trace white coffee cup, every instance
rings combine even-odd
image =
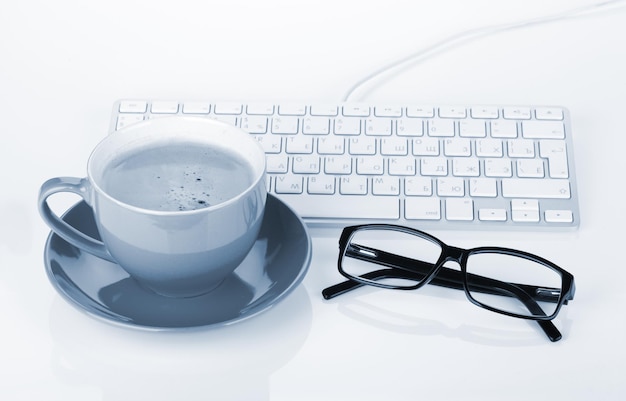
[[[94,149],[88,161],[86,178],[61,177],[50,179],[42,185],[39,196],[39,209],[43,219],[56,234],[78,248],[120,265],[141,284],[162,295],[176,297],[196,296],[212,290],[240,264],[254,244],[261,226],[266,201],[265,154],[258,142],[242,129],[220,122],[198,117],[168,117],[139,123],[106,136]],[[73,228],[52,212],[47,202],[48,197],[59,192],[70,192],[80,195],[92,209],[102,241],[90,237]]]

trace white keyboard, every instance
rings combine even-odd
[[[453,106],[416,104],[298,103],[188,102],[180,101],[120,100],[114,104],[110,128],[111,132],[142,120],[179,114],[222,120],[246,130],[261,143],[267,154],[267,190],[287,203],[312,227],[335,227],[372,222],[398,224],[425,229],[483,229],[492,230],[577,228],[580,221],[569,112],[562,107],[506,106]]]

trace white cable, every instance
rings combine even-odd
[[[384,74],[391,74],[394,70],[399,71],[403,66],[408,67],[435,55],[451,49],[479,38],[498,33],[553,22],[594,12],[606,7],[624,2],[626,0],[608,0],[577,8],[560,12],[556,14],[544,16],[507,24],[494,25],[471,29],[454,34],[434,44],[413,53],[401,59],[380,68],[367,75],[350,87],[343,97],[343,101],[347,102],[354,93],[361,87],[378,77]],[[391,78],[379,83],[379,86]]]

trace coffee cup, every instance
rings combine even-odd
[[[176,297],[192,297],[211,291],[241,263],[256,241],[262,222],[266,201],[265,154],[259,143],[246,132],[232,125],[204,118],[175,116],[141,122],[108,135],[95,147],[88,160],[86,178],[58,177],[45,181],[40,190],[38,204],[41,216],[53,232],[79,249],[118,264],[143,286],[165,296]],[[77,193],[93,210],[101,241],[74,229],[54,213],[48,205],[48,197],[59,192]]]

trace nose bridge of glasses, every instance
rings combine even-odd
[[[443,286],[459,289],[463,289],[463,280],[460,269],[461,264],[461,260],[465,251],[462,249],[441,243],[441,253],[438,261],[435,263],[434,268],[426,279],[426,283],[435,283],[439,280],[448,282]],[[450,266],[448,262],[455,262],[459,267]]]
[[[449,261],[453,261],[461,265],[463,256],[466,252],[464,249],[452,246],[446,245],[444,243],[441,256],[442,260],[442,264]]]

